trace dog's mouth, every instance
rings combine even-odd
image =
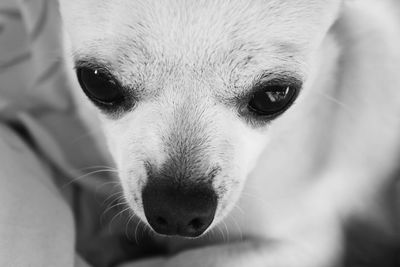
[[[218,201],[217,195],[210,184],[181,184],[180,183],[152,182],[148,183],[144,188],[142,192],[142,196],[144,213],[149,224],[154,231],[158,234],[166,236],[179,236],[187,238],[194,238],[199,237],[205,233],[214,220]]]

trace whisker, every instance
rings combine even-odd
[[[111,171],[106,169],[101,169],[103,170],[98,170],[90,172],[86,174],[85,174],[73,179],[70,181],[66,183],[62,186],[63,189],[68,186],[78,181],[79,180],[83,179],[92,175],[100,173],[107,173],[111,172],[111,173],[115,171]]]
[[[109,224],[109,230],[110,234],[112,234],[111,229],[111,227],[116,218],[120,216],[125,212],[130,210],[130,207],[128,207],[124,209],[119,212],[115,215],[114,215]]]
[[[336,104],[342,108],[351,115],[354,116],[354,110],[349,107],[349,105],[347,105],[343,102],[332,96],[322,92],[316,91],[317,92],[312,92],[314,93],[325,98],[325,99],[330,101]]]
[[[122,193],[121,189],[121,185],[119,181],[112,181],[110,182],[105,182],[100,185],[96,186],[96,188],[95,192],[98,193],[103,187],[112,185],[111,188],[108,188],[108,191],[111,192],[115,191],[117,187],[118,187],[120,191],[117,191],[121,193]],[[116,194],[117,192],[115,194],[114,192],[111,196],[107,197],[107,199],[103,201],[103,204],[112,196]]]
[[[143,223],[142,232],[141,230],[142,234],[141,232],[142,236],[141,236],[143,239],[143,233],[145,230],[145,225],[139,218],[136,226],[134,235],[136,244],[139,245],[140,243],[138,237],[139,236],[138,233],[138,228],[139,230]]]
[[[130,230],[128,230],[129,228],[129,224],[134,220],[134,216],[131,211],[128,217],[128,220],[125,226],[125,235],[129,241],[132,241],[131,236],[128,231]]]
[[[125,205],[127,204],[123,202],[118,202],[120,203],[117,203],[109,207],[104,211],[102,216],[105,216],[107,212],[108,212],[114,208]]]
[[[240,236],[240,241],[243,241],[243,233],[241,228],[239,224],[236,220],[233,215],[228,217],[233,220],[234,224],[235,224],[237,229],[238,229]]]
[[[112,209],[122,207],[120,206],[128,205],[124,200],[123,196],[119,196],[115,201],[116,203],[107,207],[102,213],[100,217],[101,224],[102,223],[103,223],[108,212],[110,212]]]
[[[225,236],[219,225],[216,226],[216,227],[221,235],[224,243],[226,243],[225,238]]]
[[[264,199],[260,197],[255,194],[250,194],[244,191],[242,193],[242,197],[249,197],[254,199],[255,201],[256,199],[256,204],[259,205],[261,204],[261,207],[268,207],[271,205],[267,203]]]
[[[216,226],[212,228],[206,233],[206,237],[208,238],[208,242],[209,240],[210,242],[215,235],[215,228],[218,226]]]
[[[225,228],[227,236],[227,243],[231,243],[230,242],[229,232],[227,224],[223,221],[222,222]]]
[[[109,200],[112,203],[116,201],[123,200],[123,192],[119,191],[116,192],[110,195],[103,201],[102,205],[105,205]],[[112,198],[113,198],[116,197],[116,199],[112,200]]]
[[[89,170],[94,169],[101,169],[116,170],[114,171],[118,172],[118,169],[114,167],[105,165],[93,165],[95,166],[90,166],[78,169],[81,171]]]
[[[243,215],[245,215],[245,213],[243,209],[237,204],[235,204],[234,207],[234,209],[236,209]]]

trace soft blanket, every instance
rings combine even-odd
[[[48,266],[89,266],[82,258],[86,259],[96,266],[105,266],[123,260],[125,247],[125,217],[117,214],[123,207],[106,209],[111,206],[118,206],[115,201],[120,195],[120,188],[109,168],[111,163],[99,151],[92,140],[90,130],[86,129],[78,115],[70,94],[70,86],[76,86],[66,70],[70,67],[64,58],[57,2],[50,0],[1,0],[0,5],[0,266],[43,266],[43,262]],[[130,254],[134,255],[135,250],[130,250]]]

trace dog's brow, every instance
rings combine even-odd
[[[259,72],[252,77],[249,78],[247,83],[243,85],[231,88],[230,94],[233,98],[237,98],[238,96],[242,96],[246,94],[250,91],[257,85],[264,82],[271,83],[282,83],[297,84],[301,84],[304,80],[304,76],[301,72],[297,71],[291,71],[280,68],[276,68],[274,69],[265,70]]]
[[[266,71],[262,71],[255,77],[254,82],[266,80],[295,80],[297,81],[302,80],[301,75],[295,71],[291,71],[285,70],[281,68],[277,68]]]
[[[74,56],[75,60],[75,67],[77,68],[82,67],[86,67],[99,69],[109,71],[107,72],[112,72],[113,68],[112,67],[109,63],[99,60],[93,57],[89,57],[84,55],[76,55]]]

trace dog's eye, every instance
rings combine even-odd
[[[83,67],[77,69],[77,74],[79,82],[83,90],[88,97],[94,101],[100,104],[107,105],[113,105],[123,99],[123,93],[120,87],[117,82],[108,75],[98,69],[94,69]]]
[[[260,86],[253,94],[250,99],[248,106],[249,110],[257,115],[262,116],[271,116],[280,114],[284,111],[292,104],[296,97],[298,89],[296,86],[286,85],[268,85],[264,86]]]

